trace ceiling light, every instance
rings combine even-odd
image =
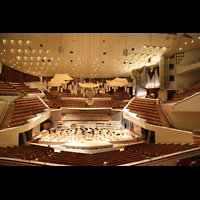
[[[182,50],[182,48],[179,49]]]
[[[193,43],[195,41],[193,40],[190,42]]]
[[[187,44],[187,42],[184,43]]]
[[[58,51],[59,53],[63,53],[64,50],[62,44],[58,44]]]

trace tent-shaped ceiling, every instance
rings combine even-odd
[[[50,87],[55,86],[61,86],[66,83],[67,83],[71,80],[73,80],[73,78],[72,78],[67,74],[55,74],[53,78],[52,77],[51,81],[48,82],[48,86],[52,86]]]
[[[107,83],[105,83],[109,86],[120,86],[118,87],[123,86],[127,86],[128,84],[128,82],[126,78],[115,78],[115,79],[110,81],[106,80]]]
[[[98,87],[102,84],[100,83],[96,84],[94,83],[79,83],[79,86],[85,88],[93,88]]]

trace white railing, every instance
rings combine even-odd
[[[182,65],[177,66],[177,73],[179,73],[186,69],[186,67],[188,67],[196,63],[200,62],[200,58],[198,59],[193,61]]]
[[[187,97],[176,103],[175,104],[174,106],[179,104],[192,98],[198,95],[200,95],[200,92],[196,92],[196,93],[188,97]]]

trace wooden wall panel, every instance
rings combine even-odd
[[[38,82],[40,81],[39,77],[23,73],[8,67],[4,65],[3,66],[2,71],[0,75],[0,81],[9,82],[27,82],[38,81]]]

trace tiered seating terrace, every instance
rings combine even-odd
[[[18,94],[16,89],[9,85],[3,82],[0,82],[0,95],[6,95],[17,96]]]
[[[50,147],[38,146],[34,145],[24,146],[26,145],[22,145],[18,146],[14,146],[5,148],[4,147],[0,147],[0,157],[6,157],[15,158],[19,159],[30,160],[34,159],[39,158],[45,155],[52,155],[50,154],[54,152],[54,149]]]
[[[200,83],[197,84],[189,88],[185,91],[179,94],[176,94],[174,98],[175,99],[168,100],[167,103],[175,103],[180,101],[187,97],[188,97],[196,93],[196,92],[200,92]]]
[[[15,102],[15,108],[12,116],[10,125],[13,127],[14,126],[22,125],[26,123],[26,119],[27,120],[31,118],[35,117],[36,114],[42,112],[45,108],[45,106],[41,103],[39,99],[35,98],[30,98],[28,99],[16,99]]]
[[[128,107],[129,110],[130,108],[130,111],[137,114],[138,116],[139,117],[147,120],[148,123],[161,126],[162,124],[159,117],[156,107],[156,101],[152,100],[148,100],[144,99],[135,98]]]
[[[23,83],[8,82],[8,84],[12,86],[21,92],[25,94],[32,93],[42,93],[36,88],[29,88],[29,86],[27,86]]]

